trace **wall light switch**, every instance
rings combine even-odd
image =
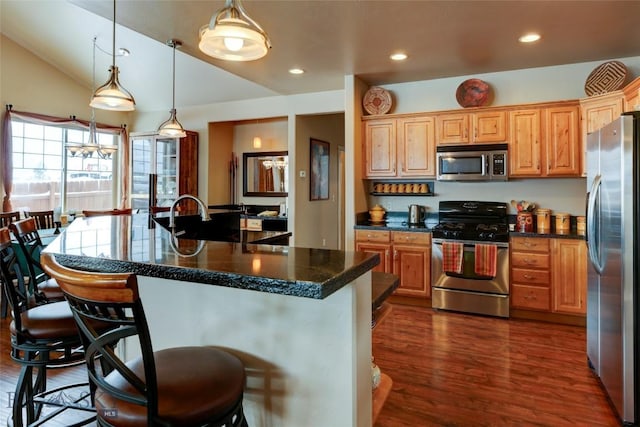
[[[301,178],[305,178],[306,176],[306,170],[300,170],[299,173],[299,177]]]

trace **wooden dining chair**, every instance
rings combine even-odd
[[[138,291],[137,276],[132,273],[104,273],[80,271],[60,265],[53,254],[43,253],[42,260],[44,269],[58,281],[71,308],[83,341],[89,378],[93,388],[98,426],[157,426],[161,425],[247,427],[242,405],[245,376],[244,366],[236,356],[211,346],[193,346],[163,349],[154,352],[142,302]],[[113,348],[123,339],[127,339],[127,346],[134,345],[141,351],[141,356],[127,361]],[[103,333],[90,326],[90,321],[101,320],[110,324],[113,330]]]
[[[12,212],[4,212],[0,213],[0,227],[6,227],[13,222],[20,220],[20,214],[17,210]]]
[[[47,374],[50,369],[74,366],[84,363],[82,344],[72,313],[66,301],[42,304],[32,297],[23,279],[23,274],[7,228],[0,228],[0,280],[5,297],[9,302],[13,318],[9,327],[11,346],[10,356],[13,361],[20,365],[20,371],[15,388],[15,394],[11,396],[12,406],[12,419],[9,425],[19,426],[43,423],[69,409],[91,412],[73,425],[82,425],[95,421],[95,411],[91,404],[88,383],[73,383],[47,390]],[[82,402],[58,398],[62,395],[87,396]],[[44,407],[54,403],[51,411],[44,411]],[[94,327],[101,327],[94,322]],[[77,387],[82,387],[76,390],[70,390]]]
[[[41,300],[47,302],[59,301],[64,299],[64,296],[56,281],[45,274],[40,263],[40,253],[44,247],[37,228],[35,218],[31,217],[10,224],[9,228],[18,243],[21,255],[27,271],[29,280],[29,287],[36,297]]]
[[[128,215],[132,214],[132,210],[130,207],[125,209],[121,209],[101,210],[84,210],[82,211],[85,217],[105,216],[124,215]]]
[[[49,229],[57,227],[54,221],[54,210],[47,210],[45,211],[24,211],[25,218],[29,218],[31,217],[35,219],[37,229]]]

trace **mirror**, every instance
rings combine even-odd
[[[288,151],[279,151],[275,152],[265,152],[243,153],[243,196],[251,196],[286,197],[288,193]]]

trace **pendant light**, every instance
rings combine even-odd
[[[133,111],[135,108],[135,101],[133,97],[125,88],[120,85],[118,77],[119,70],[115,63],[116,54],[115,47],[116,11],[116,0],[113,0],[113,7],[112,65],[109,70],[110,74],[108,81],[96,90],[90,103],[90,106],[95,108],[116,111]]]
[[[175,48],[181,46],[181,42],[177,40],[171,39],[167,43],[173,50],[173,88],[172,92],[173,96],[172,107],[169,119],[161,124],[158,130],[158,133],[163,136],[181,138],[186,136],[184,129],[176,117],[175,100]]]
[[[225,7],[213,15],[208,25],[203,26],[200,30],[200,36],[199,49],[204,53],[215,58],[232,61],[249,61],[259,59],[266,55],[271,46],[268,36],[260,26],[247,15],[239,0],[226,0]]]
[[[111,155],[117,151],[117,146],[109,144],[99,145],[97,135],[97,127],[95,117],[95,110],[92,106],[91,111],[91,119],[89,125],[89,131],[87,143],[74,143],[70,142],[66,144],[66,147],[72,156],[79,154],[84,158],[91,157],[95,151],[101,159],[107,159],[111,158]],[[95,59],[96,53],[97,41],[97,37],[93,37],[92,78],[92,91],[95,87]],[[70,117],[75,121],[75,116]]]

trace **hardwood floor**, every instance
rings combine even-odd
[[[415,426],[604,426],[620,425],[586,362],[586,330],[581,327],[550,324],[526,320],[502,319],[433,310],[429,308],[396,305],[388,317],[375,328],[373,336],[373,353],[377,364],[393,381],[393,388],[377,420],[376,427]]]
[[[528,320],[502,319],[434,311],[430,308],[396,305],[387,318],[376,327],[373,336],[373,348],[376,364],[393,379],[393,388],[377,420],[376,427],[417,426],[446,426],[450,427],[485,426],[541,426],[550,427],[573,426],[615,426],[619,425],[586,361],[584,328],[543,323]],[[0,320],[0,425],[4,425],[10,413],[9,400],[14,388],[19,368],[9,357],[8,319]],[[85,379],[82,369],[56,371],[50,382],[56,384]],[[65,421],[59,421],[56,426],[65,426]]]

